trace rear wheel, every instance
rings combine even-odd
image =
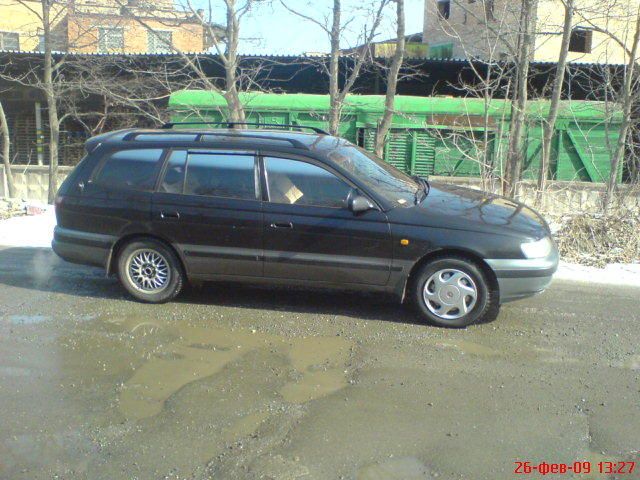
[[[499,311],[499,299],[497,290],[493,289],[489,280],[484,272],[473,262],[464,258],[451,256],[438,258],[423,266],[416,276],[412,286],[413,303],[421,317],[430,323],[440,326],[449,327],[465,327],[474,323],[493,320]]]
[[[184,283],[184,274],[179,260],[173,252],[163,243],[153,239],[140,239],[133,241],[120,250],[118,258],[118,275],[121,283],[130,294],[139,300],[150,303],[161,303],[169,301],[179,295]]]

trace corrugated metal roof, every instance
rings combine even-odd
[[[98,57],[102,56],[109,57],[139,57],[143,56],[152,57],[176,57],[180,54],[172,53],[128,52],[124,53],[73,52],[55,51],[51,53],[58,55],[69,55],[93,57]],[[307,58],[325,58],[328,54],[319,53],[307,54],[295,54],[291,53],[273,54],[263,54],[243,52],[238,55],[247,58],[284,59]],[[424,58],[423,62],[435,62],[456,64],[472,62],[477,63],[488,63],[481,60],[477,60],[461,58]],[[587,67],[625,67],[625,64],[609,64],[590,62],[568,62],[572,65]],[[44,55],[42,52],[19,50],[12,50],[0,49],[0,53],[12,53],[25,56]],[[534,61],[530,64],[537,66],[554,66],[557,62],[543,61]],[[187,55],[216,56],[214,52],[193,52],[182,52]],[[349,58],[351,55],[341,55],[342,58]],[[413,61],[418,58],[412,58]]]

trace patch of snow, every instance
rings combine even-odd
[[[56,224],[55,212],[53,206],[47,206],[44,213],[36,215],[18,216],[0,221],[0,246],[26,247],[41,247],[50,248],[53,237],[53,230]]]
[[[640,263],[628,264],[609,264],[604,268],[600,268],[569,263],[561,261],[558,269],[553,279],[574,281],[588,283],[632,286],[636,286],[640,287]]]

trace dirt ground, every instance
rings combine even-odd
[[[64,263],[45,249],[0,248],[0,479],[360,479],[491,479],[540,477],[514,474],[515,462],[640,461],[640,289],[555,282],[548,291],[537,297],[504,306],[497,321],[458,331],[420,325],[412,314],[389,298],[376,295],[260,288],[229,284],[212,285],[186,293],[179,301],[164,305],[146,305],[130,301],[116,282],[98,270]],[[640,478],[640,464],[634,473],[615,476],[580,474],[577,478]]]

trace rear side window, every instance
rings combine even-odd
[[[190,153],[188,156],[184,189],[184,194],[253,200],[256,200],[255,160],[253,155],[214,154],[206,153]]]
[[[123,150],[110,154],[99,171],[94,179],[95,183],[108,187],[144,191],[153,189],[160,165],[159,161],[163,153],[163,149],[136,149],[134,150]]]

